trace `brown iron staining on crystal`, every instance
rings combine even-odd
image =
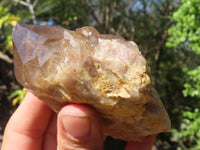
[[[121,139],[128,140],[140,140],[145,136],[162,132],[170,131],[170,120],[161,102],[157,93],[151,84],[150,74],[150,70],[146,63],[137,46],[133,41],[125,41],[121,36],[107,35],[102,35],[92,27],[86,27],[80,28],[75,31],[71,31],[57,26],[18,25],[13,28],[14,58],[15,74],[17,79],[24,87],[28,89],[53,109],[56,113],[65,105],[72,102],[75,103],[88,104],[95,108],[98,112],[103,121],[104,130],[105,134]]]

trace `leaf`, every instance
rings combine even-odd
[[[12,104],[14,107],[16,104],[20,104],[24,98],[25,94],[26,96],[27,91],[24,87],[22,90],[16,90],[12,93],[11,94],[9,97],[9,98],[13,99]]]

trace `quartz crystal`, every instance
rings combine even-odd
[[[150,68],[148,67],[144,58],[138,49],[137,45],[132,41],[125,41],[122,37],[113,35],[106,35],[100,34],[94,27],[84,27],[71,31],[58,26],[48,26],[22,25],[18,24],[13,28],[14,62],[15,74],[18,81],[26,88],[43,101],[57,113],[66,104],[73,103],[88,104],[98,112],[102,120],[104,134],[125,140],[140,140],[145,136],[162,132],[170,131],[170,120],[156,91],[152,86],[150,74]]]

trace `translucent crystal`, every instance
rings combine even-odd
[[[121,36],[107,35],[102,35],[92,27],[86,27],[80,28],[75,31],[71,31],[57,26],[18,25],[13,28],[14,58],[15,75],[18,81],[26,88],[33,93],[51,107],[54,111],[58,112],[63,106],[69,103],[75,103],[88,104],[96,109],[102,119],[103,125],[103,129],[106,135],[125,140],[141,140],[144,136],[161,132],[165,132],[170,130],[170,120],[162,104],[156,91],[152,86],[150,75],[150,70],[146,63],[137,46],[133,41],[125,41]]]

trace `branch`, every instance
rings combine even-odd
[[[101,22],[95,14],[94,10],[91,8],[89,8],[92,16],[95,21],[99,24],[101,24]]]
[[[35,0],[33,4],[33,8],[37,5],[38,1],[39,0]]]
[[[158,2],[153,1],[153,4],[159,12],[161,15],[162,13],[162,12],[160,8],[161,8],[157,3]],[[164,8],[162,8],[162,9],[163,9]]]
[[[35,24],[36,26],[37,23],[35,15],[33,6],[31,5],[32,6],[28,7],[31,14],[32,20],[34,25]]]
[[[87,0],[86,0],[85,5],[87,7],[91,14],[93,18],[97,23],[98,24],[99,24],[100,26],[101,22],[97,16],[96,15],[94,10],[90,4],[88,3],[91,3]]]
[[[13,1],[18,2],[23,5],[27,7],[29,10],[31,14],[31,19],[32,17],[33,24],[37,24],[36,17],[35,18],[34,8],[36,5],[38,1],[39,0],[35,0],[33,4],[31,4],[30,0],[26,0],[26,2],[22,0],[15,0]]]
[[[30,7],[30,4],[24,1],[20,0],[14,0],[15,2],[19,2],[21,4],[25,6]]]
[[[137,1],[130,1],[129,3],[130,7],[129,10],[131,10],[134,6],[136,2]]]
[[[13,60],[7,56],[7,55],[0,51],[0,59],[4,60],[5,61],[10,64],[13,63]]]
[[[187,146],[186,148],[185,146],[181,140],[178,141],[178,142],[181,147],[182,148],[184,149],[182,150],[187,150]]]

